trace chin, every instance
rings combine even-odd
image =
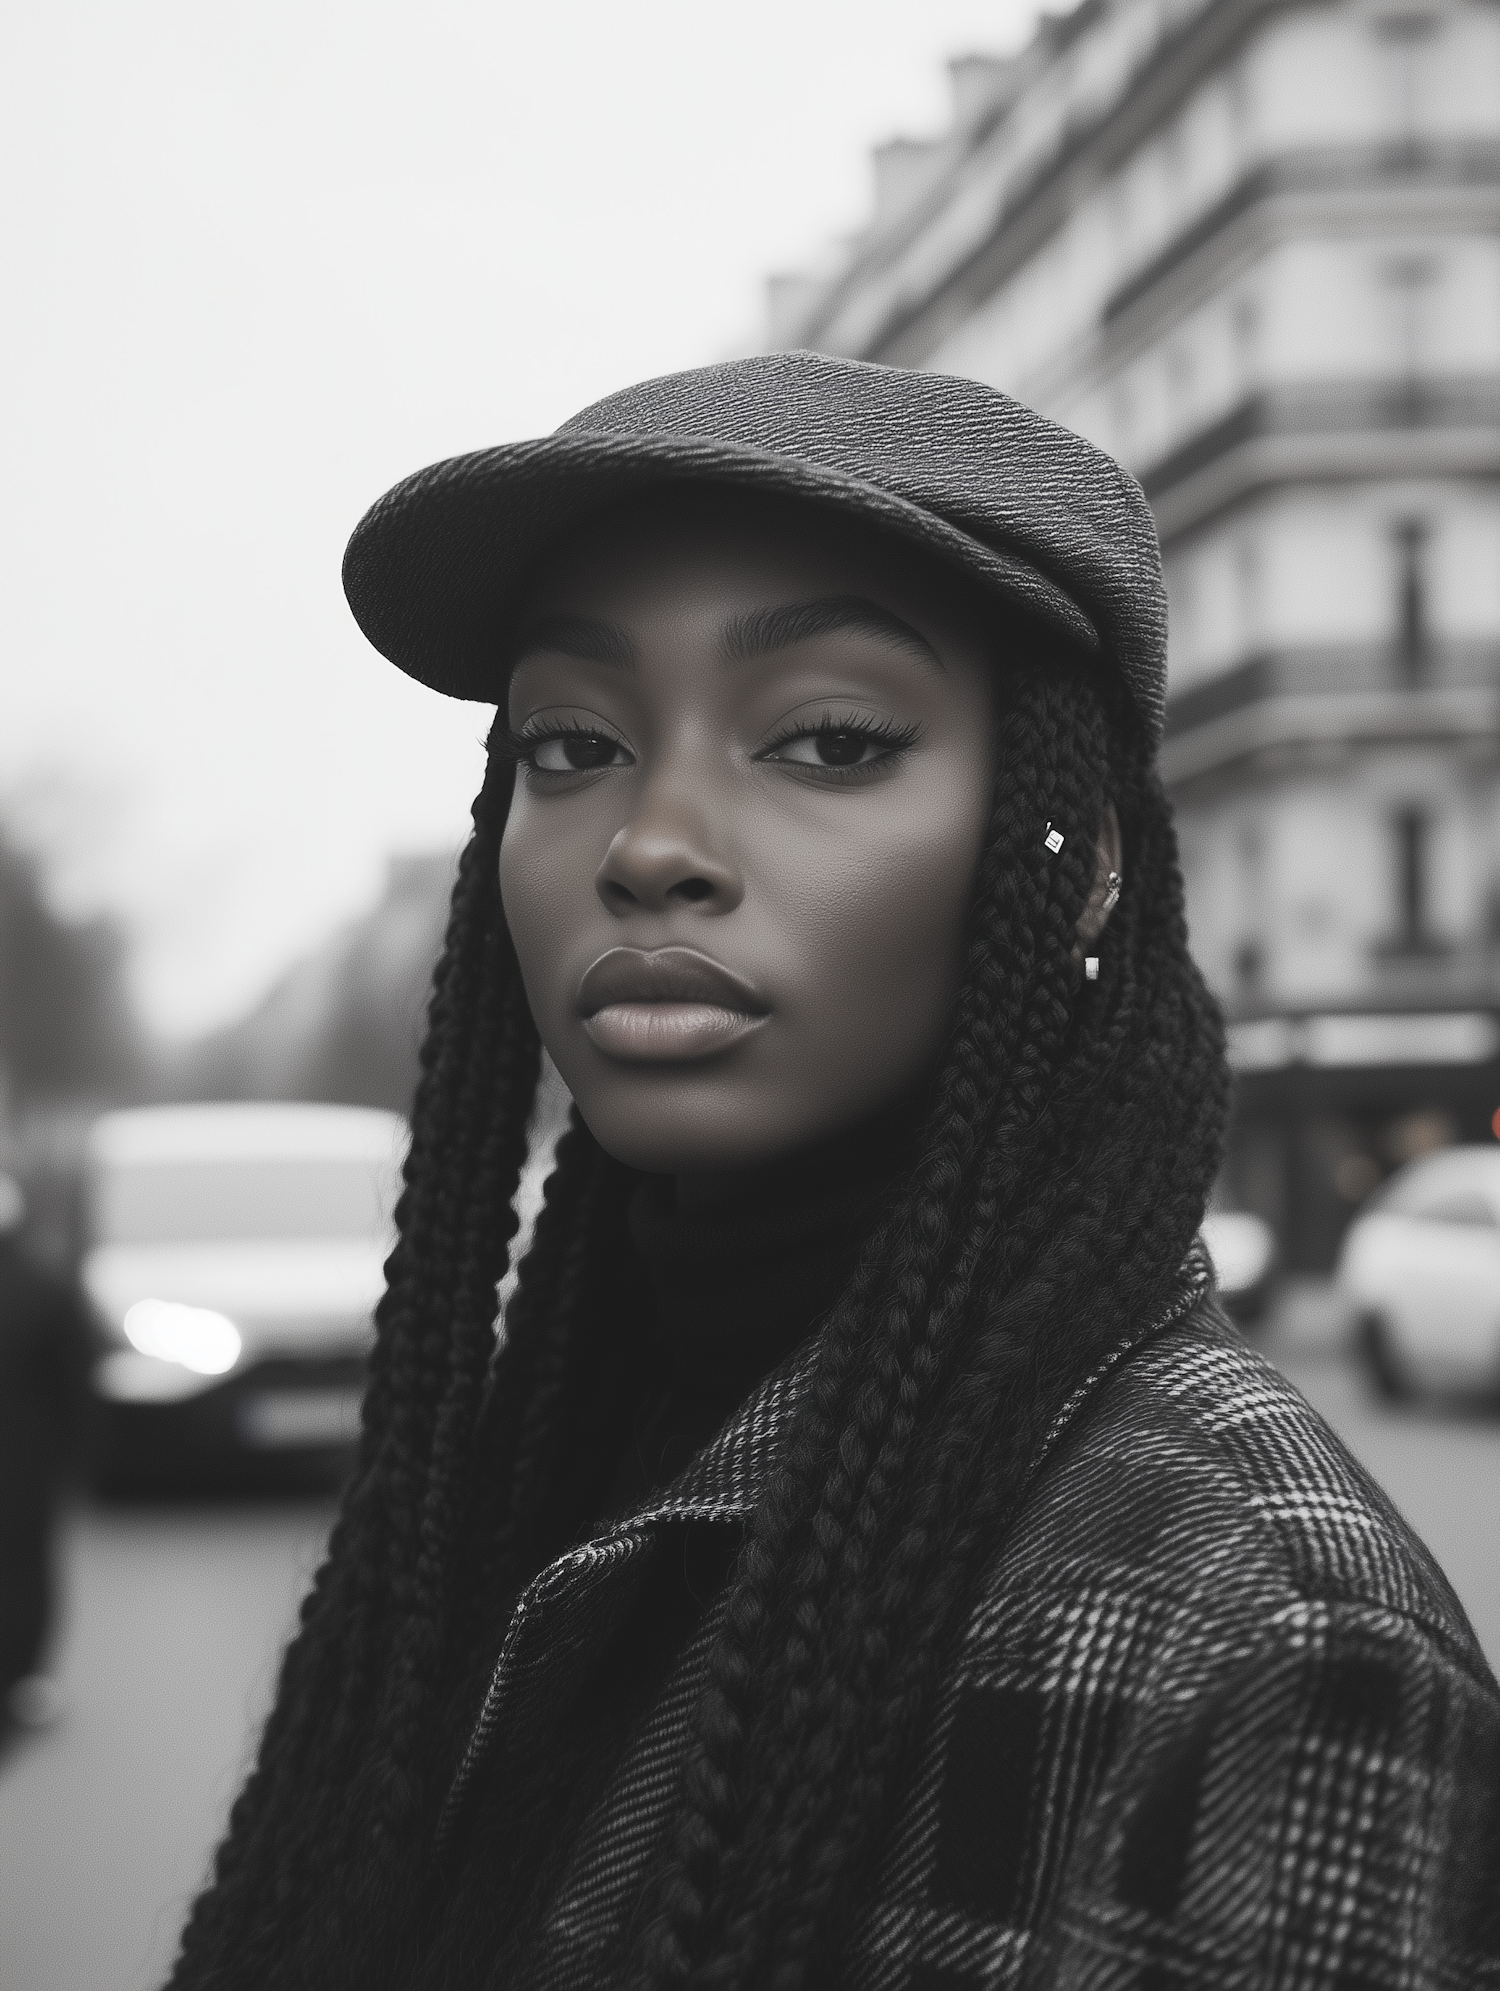
[[[790,1157],[831,1131],[800,1116],[768,1112],[766,1100],[728,1100],[717,1086],[708,1097],[685,1097],[686,1087],[632,1088],[636,1097],[574,1096],[579,1112],[600,1146],[616,1161],[644,1172],[660,1174],[709,1174],[756,1168]]]
[[[657,1174],[713,1174],[757,1167],[789,1156],[808,1143],[796,1138],[726,1139],[722,1127],[695,1127],[667,1117],[660,1121],[624,1116],[592,1117],[584,1110],[582,1116],[602,1148],[616,1161],[640,1171]]]

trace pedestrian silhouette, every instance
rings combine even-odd
[[[60,1501],[80,1446],[89,1337],[86,1309],[76,1286],[38,1263],[19,1235],[26,1204],[17,1182],[0,1173],[0,1739],[19,1726],[36,1725],[55,1707],[56,1693],[38,1672],[52,1615],[54,1538]]]

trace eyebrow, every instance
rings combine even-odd
[[[830,634],[849,632],[871,636],[912,656],[926,669],[942,670],[942,663],[932,645],[915,628],[870,598],[856,595],[831,595],[802,602],[749,610],[730,618],[720,633],[718,652],[726,662],[748,661]],[[543,618],[524,630],[511,654],[512,667],[532,655],[548,652],[631,670],[639,662],[638,648],[627,631],[601,618],[563,615]]]
[[[873,600],[859,595],[833,595],[793,604],[747,611],[730,619],[720,634],[720,654],[728,661],[745,661],[829,634],[847,632],[867,635],[914,656],[925,668],[942,670],[942,663],[932,645],[915,628]]]
[[[513,667],[529,656],[542,652],[558,653],[583,660],[624,668],[632,668],[638,661],[636,646],[627,632],[616,625],[597,618],[577,616],[555,616],[541,619],[528,627],[517,641],[511,657]]]

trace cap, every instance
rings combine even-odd
[[[827,505],[919,546],[1121,673],[1152,743],[1160,740],[1165,693],[1166,605],[1155,526],[1139,485],[1104,452],[996,389],[963,377],[875,365],[808,352],[765,355],[652,379],[595,402],[545,438],[502,445],[439,462],[399,482],[370,508],[351,536],[342,570],[350,606],[371,644],[409,675],[453,697],[493,701],[502,695],[506,638],[519,596],[538,563],[571,530],[635,494],[675,483],[718,483]]]

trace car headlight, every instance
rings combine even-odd
[[[123,1331],[129,1343],[141,1353],[176,1364],[200,1375],[220,1375],[234,1367],[244,1347],[238,1329],[226,1315],[213,1310],[149,1297],[133,1304],[123,1318]]]

